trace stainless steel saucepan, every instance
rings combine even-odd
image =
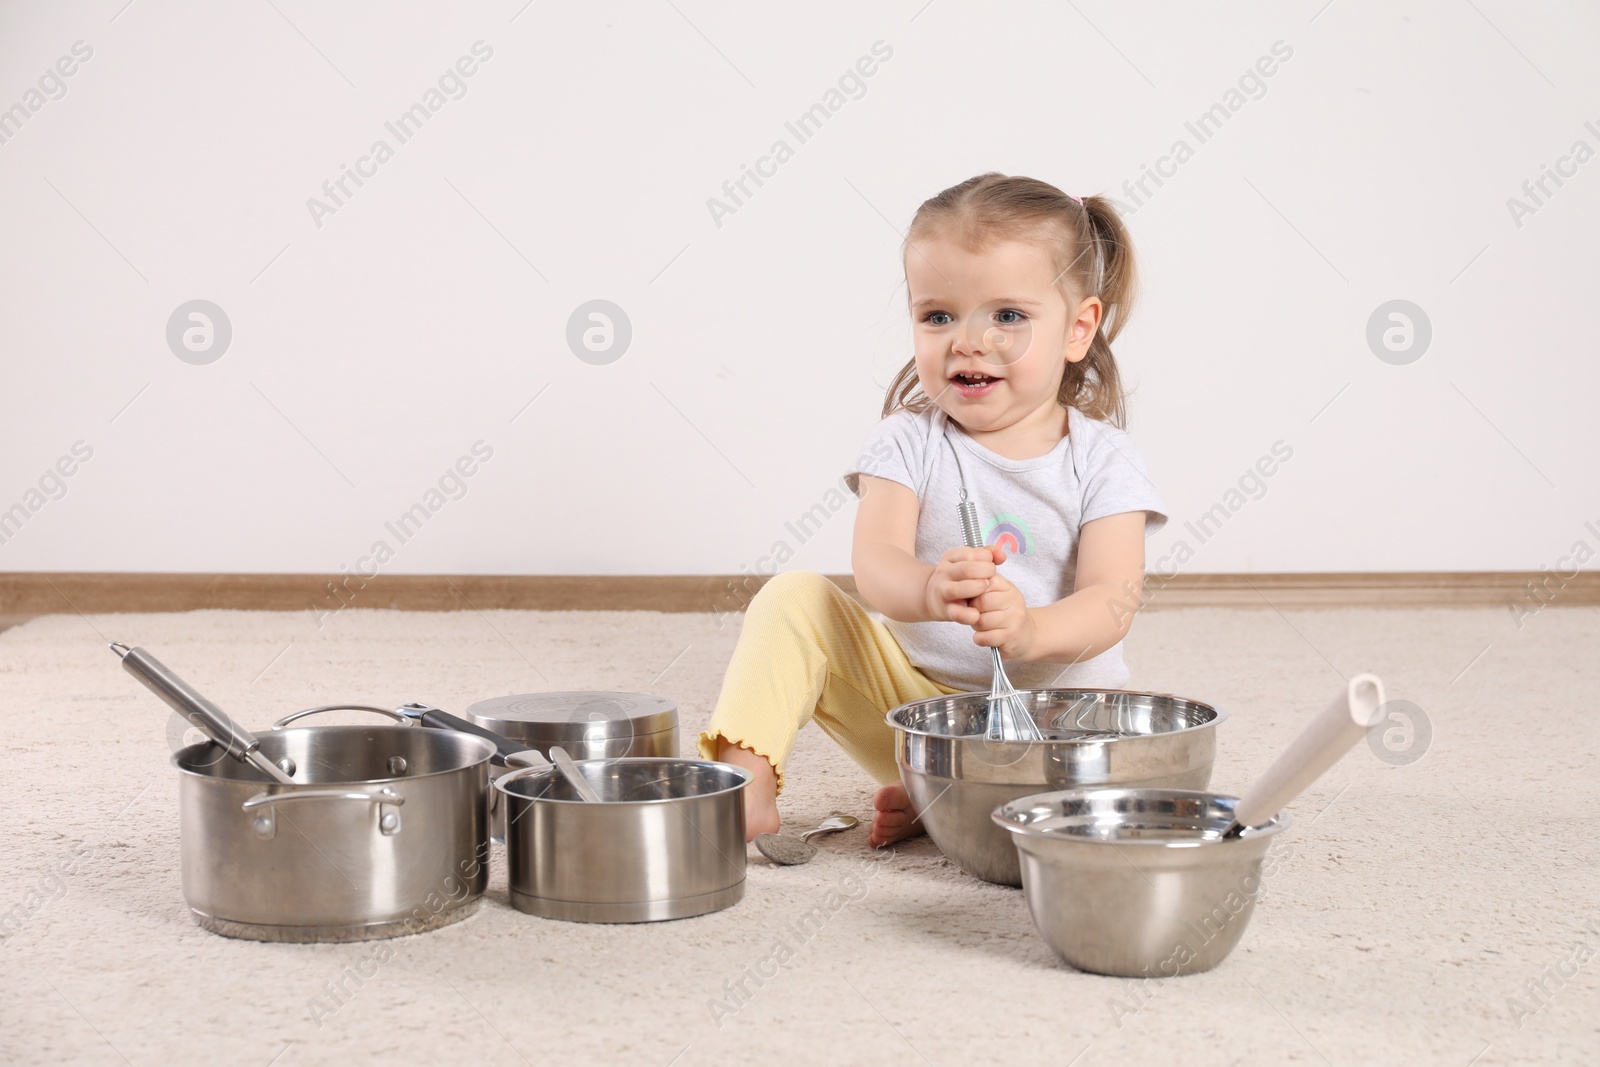
[[[171,759],[178,770],[183,893],[200,926],[226,936],[268,941],[358,941],[426,931],[466,918],[476,910],[488,881],[488,765],[495,747],[481,737],[389,725],[304,727],[251,736],[142,649],[121,647],[124,667],[214,739],[179,749]]]
[[[599,797],[597,802],[584,800],[559,771],[527,767],[494,780],[507,819],[506,850],[511,901],[516,909],[549,918],[589,922],[642,922],[683,918],[723,909],[741,900],[745,887],[746,851],[743,790],[752,777],[745,769],[721,762],[661,757],[576,760],[577,769]]]

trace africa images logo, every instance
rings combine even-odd
[[[1028,555],[1031,542],[1031,535],[1025,522],[1020,516],[1012,513],[999,513],[986,526],[984,532],[984,544],[999,544],[1008,555]]]

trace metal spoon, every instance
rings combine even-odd
[[[561,746],[551,746],[548,751],[551,760],[584,802],[600,803],[602,799],[583,775],[570,755]]]
[[[759,835],[753,840],[759,851],[772,862],[781,865],[797,865],[810,861],[817,853],[819,848],[809,843],[810,838],[851,829],[859,825],[859,820],[852,816],[835,812],[814,828],[801,834],[798,838],[786,835],[769,833]]]

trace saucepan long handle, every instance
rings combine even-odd
[[[524,766],[550,766],[543,756],[524,745],[493,731],[435,707],[419,703],[412,703],[404,706],[402,711],[415,718],[425,727],[460,732],[477,736],[492,742],[496,748],[496,754],[491,761],[497,765],[517,767]]]

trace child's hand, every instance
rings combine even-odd
[[[989,589],[996,576],[994,552],[999,549],[957,547],[949,550],[942,556],[928,580],[925,591],[925,604],[931,618],[936,621],[953,621],[975,626],[980,621],[980,610],[969,603],[972,598],[979,596]]]
[[[1026,660],[1032,651],[1036,635],[1035,621],[1019,590],[1005,578],[997,573],[986,590],[972,600],[972,607],[979,613],[974,625],[974,641],[978,646],[999,648],[1003,658],[1009,660]],[[1007,557],[1003,549],[997,546],[990,546],[995,564],[1003,563]]]

